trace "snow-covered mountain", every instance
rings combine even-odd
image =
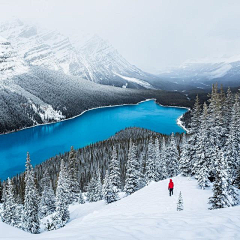
[[[1,37],[0,38],[0,81],[2,81],[8,79],[9,79],[15,75],[21,74],[28,71],[28,68],[26,64],[24,64],[24,62],[18,55],[14,50],[10,42],[5,39]]]
[[[30,66],[28,71],[19,75],[14,75],[10,72],[5,79],[0,81],[0,133],[17,130],[26,127],[73,117],[88,109],[102,106],[113,105],[136,103],[149,98],[160,98],[164,96],[164,92],[158,91],[135,89],[126,89],[103,85],[96,83],[77,77],[69,76],[60,72],[47,69],[42,67]]]
[[[212,84],[217,82],[227,87],[229,86],[232,87],[240,86],[240,57],[231,57],[233,58],[222,59],[211,61],[204,60],[200,61],[188,61],[183,64],[177,68],[169,69],[169,71],[163,72],[159,74],[159,77],[165,80],[173,82],[183,86],[183,88],[200,88],[204,89],[211,88]]]
[[[112,85],[126,88],[143,88],[152,89],[154,88],[169,89],[169,84],[163,81],[159,80],[156,76],[146,73],[130,63],[120,55],[116,49],[108,42],[97,35],[87,34],[85,35],[78,33],[72,36],[67,37],[56,31],[50,31],[34,25],[28,25],[17,19],[12,21],[0,24],[0,35],[7,39],[18,53],[20,57],[24,59],[29,65],[42,66],[52,70],[57,70],[69,75],[78,76],[87,80],[107,85]]]
[[[227,240],[239,239],[240,220],[239,215],[240,206],[225,208],[226,209],[209,210],[208,198],[212,195],[211,189],[201,190],[197,185],[197,181],[193,178],[183,177],[179,176],[172,179],[175,184],[174,195],[170,198],[167,188],[169,179],[164,180],[156,183],[154,182],[131,195],[111,204],[107,205],[102,201],[93,203],[75,204],[70,206],[70,222],[63,228],[57,230],[34,235],[12,227],[0,221],[0,230],[2,239],[12,239],[16,240],[25,239],[45,239],[71,240],[79,239],[90,240],[88,239],[123,240],[121,239],[133,240],[137,239],[142,240],[169,239],[167,240],[207,239],[211,240],[220,239],[229,239]],[[177,203],[180,190],[182,194],[184,211],[177,211]]]

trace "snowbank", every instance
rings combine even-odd
[[[205,190],[200,190],[197,186],[196,180],[179,176],[172,179],[175,184],[174,195],[170,198],[168,194],[167,185],[169,180],[165,180],[157,183],[152,183],[148,186],[132,195],[112,204],[107,205],[102,201],[95,203],[89,203],[82,205],[74,205],[70,206],[71,220],[64,228],[51,232],[47,232],[37,235],[32,235],[4,224],[0,222],[0,239],[53,239],[64,240],[79,239],[89,240],[93,239],[116,240],[124,239],[128,240],[135,239],[142,240],[163,239],[205,239],[203,240],[212,239],[239,239],[240,219],[239,214],[240,210],[240,206],[212,211],[208,210],[208,198],[212,193],[211,189]],[[184,210],[180,212],[176,212],[178,196],[180,191],[182,192],[184,206]]]

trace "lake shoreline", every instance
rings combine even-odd
[[[28,129],[41,126],[47,125],[64,122],[65,121],[71,120],[81,116],[82,115],[87,112],[90,111],[98,109],[114,107],[128,106],[134,105],[138,105],[144,102],[154,100],[156,104],[160,105],[158,106],[167,107],[180,108],[187,109],[189,112],[190,108],[178,106],[174,106],[164,105],[161,104],[156,101],[156,98],[149,98],[136,103],[131,103],[115,105],[109,105],[92,108],[85,110],[79,114],[75,116],[68,118],[62,119],[62,120],[45,123],[33,125],[33,126],[26,127],[13,131],[6,132],[4,133],[0,133],[0,136],[9,134],[14,133]],[[179,126],[187,132],[189,131],[184,127],[184,126],[181,120],[179,119],[181,119],[183,115],[181,115],[177,120],[176,122],[178,126]]]

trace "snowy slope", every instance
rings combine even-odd
[[[114,239],[119,240],[125,239],[129,240],[134,239],[144,240],[161,239],[202,239],[206,240],[211,239],[239,239],[240,219],[239,213],[240,206],[212,211],[208,210],[208,198],[212,194],[211,190],[202,190],[198,189],[196,180],[179,176],[173,179],[175,186],[174,195],[169,198],[167,187],[169,179],[157,183],[153,183],[130,196],[109,205],[105,205],[102,201],[95,203],[87,203],[83,205],[74,205],[70,207],[71,216],[71,220],[65,228],[50,232],[44,232],[39,235],[32,235],[17,229],[8,226],[0,222],[0,230],[2,239],[74,239],[83,239],[87,240],[96,239],[102,239],[106,240]],[[184,211],[177,212],[176,207],[179,191],[183,193]]]
[[[34,25],[28,25],[17,19],[12,21],[3,23],[0,26],[0,34],[11,42],[20,55],[28,64],[38,66],[43,66],[49,69],[62,71],[66,74],[82,77],[88,80],[109,85],[122,86],[128,82],[114,73],[114,72],[129,77],[148,80],[151,76],[134,66],[124,59],[112,45],[97,35],[89,34],[84,35],[81,33],[67,37],[56,31],[47,30]],[[136,82],[127,85],[133,88],[144,88],[144,86],[140,85]],[[154,88],[149,83],[148,87]]]
[[[24,62],[17,54],[13,48],[10,42],[0,36],[0,81],[11,78],[15,75],[21,74],[27,72],[28,70],[28,68]]]

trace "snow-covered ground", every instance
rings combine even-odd
[[[99,239],[106,240],[111,239],[118,240],[122,239],[127,240],[133,239],[146,240],[159,239],[163,240],[176,239],[222,239],[227,240],[236,239],[240,239],[240,206],[217,210],[208,210],[208,199],[212,193],[211,189],[205,190],[200,190],[195,179],[178,176],[172,179],[175,184],[174,195],[170,198],[167,188],[169,179],[157,183],[153,183],[139,191],[115,203],[106,206],[103,201],[81,205],[76,204],[70,207],[71,217],[71,221],[64,228],[54,231],[48,232],[44,232],[38,235],[33,235],[12,227],[0,222],[0,239],[45,239],[75,240],[86,239],[84,240]],[[184,210],[180,212],[176,211],[178,197],[180,190],[182,193],[184,205]]]

